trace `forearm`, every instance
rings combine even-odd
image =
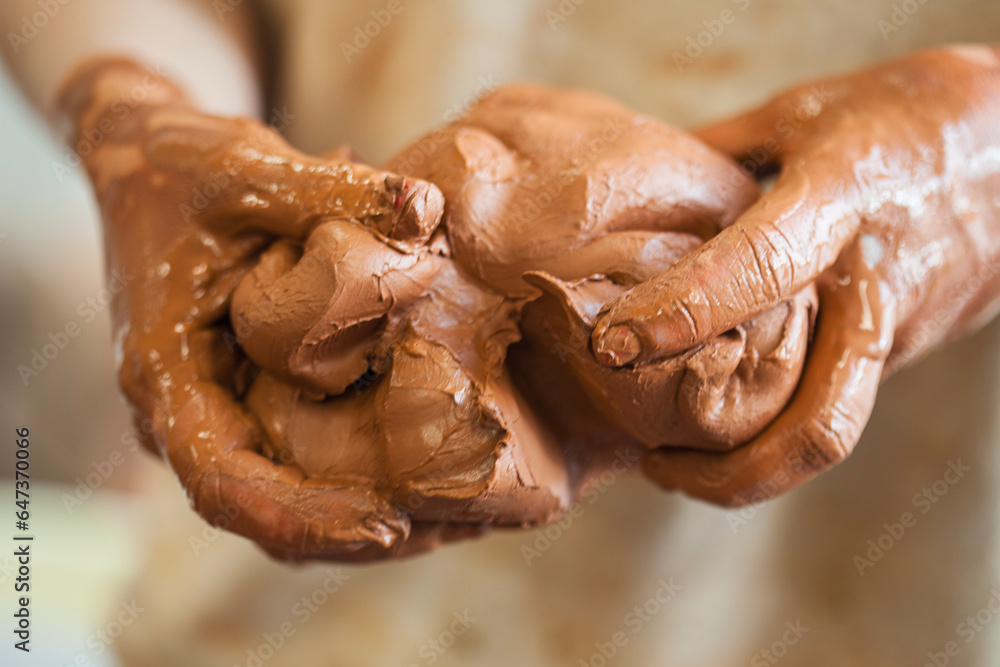
[[[57,96],[64,81],[79,65],[94,57],[117,55],[135,60],[172,79],[184,88],[200,108],[216,114],[260,116],[262,101],[260,68],[254,57],[254,38],[248,3],[241,3],[219,17],[211,2],[204,0],[4,0],[0,5],[0,29],[5,38],[2,53],[11,71],[31,101],[52,121],[58,117]]]

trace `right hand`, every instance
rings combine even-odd
[[[846,459],[856,446],[873,409],[880,381],[894,371],[986,323],[1000,311],[1000,121],[1000,49],[984,46],[957,46],[920,52],[878,66],[792,89],[759,108],[701,131],[700,138],[733,157],[774,162],[782,169],[775,186],[726,230],[664,272],[620,297],[596,325],[592,342],[614,366],[645,363],[694,346],[753,317],[807,285],[815,285],[819,296],[818,322],[802,379],[792,401],[763,433],[746,445],[728,454],[662,450],[646,461],[645,472],[661,486],[729,507],[759,501],[793,489]]]

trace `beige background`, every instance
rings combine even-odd
[[[949,665],[1000,665],[1000,618],[966,642],[957,625],[986,605],[1000,581],[997,559],[1000,429],[1000,323],[889,381],[859,449],[848,462],[803,490],[742,516],[665,495],[638,479],[619,479],[528,566],[521,548],[536,543],[535,533],[502,533],[410,562],[342,569],[347,581],[303,624],[293,610],[297,599],[313,594],[329,576],[324,565],[293,570],[268,561],[242,539],[214,534],[193,516],[164,468],[121,441],[131,427],[116,392],[108,324],[104,316],[85,324],[77,308],[103,289],[98,222],[80,172],[59,181],[52,162],[66,159],[5,78],[0,87],[0,305],[0,406],[5,434],[20,424],[32,427],[33,472],[50,480],[36,489],[36,654],[13,664],[64,665],[82,655],[93,664],[112,664],[86,641],[133,598],[144,610],[113,645],[131,666],[248,664],[248,652],[288,621],[296,631],[264,665],[431,665],[424,645],[447,630],[456,611],[477,619],[434,664],[581,664],[622,628],[629,639],[611,665],[768,665],[757,652],[780,641],[789,621],[810,628],[780,661],[781,665],[920,665],[954,639],[962,651]],[[348,64],[339,47],[388,2],[272,2],[271,26],[285,38],[275,107],[295,115],[285,130],[295,143],[317,153],[347,140],[378,161],[470,100],[484,81],[531,79],[595,89],[684,128],[733,112],[792,84],[938,43],[995,40],[1000,33],[1000,3],[929,0],[885,39],[877,21],[892,19],[892,2],[620,2],[585,0],[551,28],[546,11],[559,12],[560,2],[402,2],[403,10]],[[24,386],[15,369],[71,320],[82,330],[39,377]],[[853,560],[907,510],[918,520],[875,566],[859,576]],[[672,57],[726,9],[735,17],[685,72],[678,72]],[[119,449],[125,462],[71,515],[62,498]],[[671,577],[682,590],[634,634],[624,618]],[[936,482],[957,458],[972,468],[924,515],[912,497]],[[0,557],[0,588],[10,590],[9,558]],[[0,460],[8,477],[13,457]]]

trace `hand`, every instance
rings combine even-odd
[[[168,459],[196,510],[208,521],[252,538],[273,553],[289,557],[325,555],[364,558],[411,553],[470,532],[467,527],[418,526],[373,492],[311,482],[294,466],[281,465],[261,455],[259,426],[239,402],[249,380],[247,364],[226,323],[231,293],[265,248],[278,237],[302,240],[323,217],[354,219],[377,230],[389,243],[403,246],[428,238],[440,219],[443,202],[439,191],[431,185],[344,161],[317,160],[294,151],[273,131],[252,120],[215,118],[197,112],[179,89],[128,61],[106,60],[86,65],[71,78],[62,95],[62,107],[75,125],[74,145],[83,158],[94,186],[104,222],[108,268],[119,273],[125,286],[112,305],[121,384],[150,438],[148,443]]]
[[[622,295],[599,320],[591,337],[595,353],[609,365],[641,364],[688,348],[747,320],[815,280],[820,298],[819,319],[804,375],[789,406],[761,435],[741,449],[724,454],[658,450],[646,461],[645,472],[660,484],[721,505],[744,505],[787,491],[848,457],[870,415],[880,380],[898,368],[991,319],[1000,305],[1000,50],[968,46],[920,53],[876,68],[788,91],[759,109],[701,131],[700,138],[740,160],[750,171],[775,164],[782,168],[775,187],[726,230],[667,271]]]

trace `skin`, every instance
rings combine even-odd
[[[224,326],[231,292],[275,237],[303,240],[324,216],[355,220],[382,230],[424,229],[435,225],[441,214],[440,193],[431,185],[346,161],[313,159],[290,148],[274,131],[253,120],[218,118],[201,113],[176,86],[130,61],[98,60],[79,68],[63,91],[60,106],[75,124],[74,146],[88,140],[94,147],[84,158],[103,216],[108,267],[130,278],[113,305],[113,323],[120,362],[120,382],[139,419],[152,422],[149,444],[168,460],[198,513],[213,524],[238,509],[230,527],[278,555],[320,554],[334,542],[346,552],[344,558],[367,558],[406,554],[450,537],[440,526],[415,531],[396,509],[370,492],[311,483],[296,467],[279,465],[260,454],[260,428],[235,399],[246,382],[246,365]]]
[[[599,319],[591,337],[598,358],[611,367],[646,363],[695,345],[750,318],[809,283],[816,284],[820,302],[817,328],[800,388],[783,413],[759,437],[730,454],[662,450],[647,460],[645,473],[661,485],[713,503],[736,507],[793,489],[849,456],[870,416],[880,380],[943,343],[955,339],[988,322],[1000,307],[1000,82],[1000,50],[971,46],[921,52],[886,65],[790,90],[757,110],[701,130],[699,137],[754,169],[779,166],[777,185],[727,229],[667,271],[620,296]]]

